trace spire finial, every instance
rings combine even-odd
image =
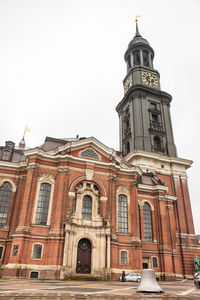
[[[20,149],[24,149],[25,147],[25,133],[30,131],[29,127],[27,126],[25,126],[25,127],[22,140],[20,141],[19,146]]]
[[[143,16],[139,15],[136,15],[136,20],[135,18],[136,26],[136,32],[135,36],[138,37],[136,36],[141,36],[139,32],[138,23],[138,18]]]

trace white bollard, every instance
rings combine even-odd
[[[137,289],[137,292],[154,292],[158,293],[159,292],[163,292],[162,288],[158,285],[157,280],[156,282],[155,271],[152,269],[142,269],[141,275],[142,275],[140,284],[139,285]]]

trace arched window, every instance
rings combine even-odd
[[[86,194],[83,198],[82,213],[82,218],[89,219],[93,218],[92,217],[92,200],[91,196],[87,195]]]
[[[140,65],[140,55],[139,51],[136,51],[133,53],[134,65]]]
[[[126,251],[121,251],[120,260],[120,264],[123,265],[127,265],[128,263],[128,252]]]
[[[41,183],[40,188],[39,196],[38,201],[36,214],[36,218],[35,223],[39,225],[46,225],[47,223],[48,214],[50,198],[51,189],[51,185],[48,183]]]
[[[158,264],[157,257],[152,257],[152,267],[154,268],[158,268]]]
[[[0,189],[0,227],[4,227],[6,223],[8,212],[10,201],[11,196],[12,192],[12,187],[10,183],[8,182],[4,182],[3,186]]]
[[[131,56],[129,55],[127,59],[128,63],[128,67],[131,68]]]
[[[143,208],[143,219],[144,235],[144,240],[148,242],[152,242],[153,240],[152,223],[151,207],[150,206],[147,202],[145,202]]]
[[[33,249],[32,255],[32,259],[41,259],[42,253],[42,245],[40,244],[34,244]]]
[[[144,50],[143,53],[143,65],[149,67],[150,66],[149,63],[149,55],[148,51]]]
[[[155,136],[154,139],[154,150],[157,151],[161,151],[161,141],[159,137],[157,136]]]
[[[118,200],[118,229],[120,233],[127,233],[128,231],[128,218],[127,201],[127,196],[123,194],[120,194]]]

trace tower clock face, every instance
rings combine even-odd
[[[126,80],[124,84],[124,92],[126,93],[128,90],[132,85],[132,76],[129,76]]]
[[[158,84],[159,80],[157,76],[154,75],[149,72],[145,72],[142,76],[142,81],[148,86],[153,87],[158,86]]]

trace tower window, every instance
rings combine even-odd
[[[130,69],[131,67],[131,58],[130,54],[127,58],[128,66]]]
[[[143,219],[144,235],[144,240],[148,242],[152,242],[153,240],[152,222],[151,209],[150,205],[146,202],[145,201],[143,208]]]
[[[143,62],[144,66],[150,67],[148,66],[150,66],[149,63],[149,55],[148,51],[144,50],[143,53]]]
[[[151,66],[153,69],[153,55],[151,55]]]
[[[158,115],[156,114],[152,114],[152,121],[156,123],[159,123]]]
[[[128,219],[127,202],[127,196],[123,194],[120,194],[118,200],[118,228],[120,233],[127,233],[128,231]]]
[[[83,199],[82,214],[82,218],[89,219],[93,218],[92,217],[92,200],[91,196],[87,195],[85,195]]]
[[[138,51],[136,51],[133,53],[134,65],[140,65],[141,64],[140,61],[140,52]]]
[[[161,151],[162,149],[161,145],[161,141],[159,137],[157,136],[155,136],[154,139],[154,150],[157,151]]]
[[[155,102],[151,102],[150,104],[150,108],[151,110],[155,110],[156,112],[157,108],[157,104]]]

